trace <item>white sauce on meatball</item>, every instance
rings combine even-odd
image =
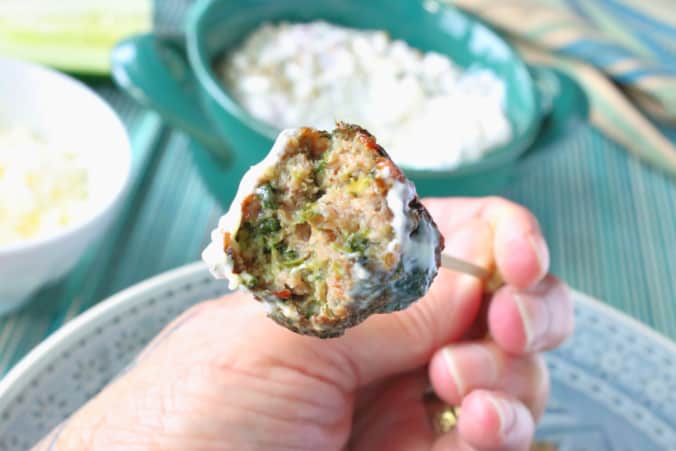
[[[387,244],[387,250],[398,255],[403,266],[403,270],[407,275],[421,269],[432,278],[437,268],[435,253],[438,243],[438,236],[433,225],[426,221],[420,221],[415,232],[409,204],[417,195],[412,183],[393,180],[386,197],[386,202],[393,215],[391,224],[395,235],[392,241]],[[257,186],[267,174],[284,156],[288,148],[290,140],[299,133],[299,129],[287,129],[280,133],[269,154],[259,163],[251,167],[243,177],[234,200],[226,214],[220,218],[218,225],[211,233],[211,242],[203,252],[202,257],[215,277],[228,279],[230,289],[240,288],[248,291],[242,282],[241,276],[233,271],[234,261],[224,250],[224,237],[227,232],[234,238],[238,232],[242,219],[242,204],[248,195],[255,192]],[[374,289],[371,283],[372,274],[361,264],[357,263],[352,266],[351,274],[356,283],[351,293],[359,304],[367,303],[381,295],[382,289]],[[297,310],[274,300],[263,299],[266,311],[270,312],[275,308],[281,308],[287,318],[298,318]],[[387,178],[391,176],[391,171],[387,168],[380,171],[381,177]],[[395,293],[394,285],[397,281],[392,281],[390,286],[381,287]]]
[[[398,246],[403,259],[405,269],[409,270],[413,267],[436,268],[436,260],[435,251],[438,239],[436,232],[431,224],[424,221],[420,223],[417,233],[411,236],[412,228],[411,220],[408,214],[409,210],[408,204],[416,197],[416,191],[412,184],[395,181],[387,194],[387,204],[393,215],[392,225],[394,229],[396,238],[390,245],[395,248]]]
[[[229,209],[220,219],[218,225],[211,233],[211,242],[202,253],[202,258],[207,264],[212,274],[217,278],[225,278],[229,280],[229,289],[235,289],[243,285],[240,275],[233,272],[234,261],[224,252],[224,238],[226,233],[230,233],[230,236],[234,238],[238,231],[242,220],[242,210],[241,206],[246,197],[255,191],[257,186],[268,170],[274,168],[287,151],[289,141],[298,134],[299,129],[287,129],[280,133],[267,156],[260,162],[249,169],[242,178],[235,197]]]

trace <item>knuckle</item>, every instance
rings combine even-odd
[[[501,205],[506,203],[510,203],[512,201],[510,201],[504,197],[495,195],[493,195],[485,197],[486,202],[492,204],[497,205]]]
[[[530,213],[524,206],[504,197],[500,196],[490,196],[486,198],[487,204],[493,206],[491,207],[496,208],[500,211],[505,210],[503,209],[515,210]]]
[[[485,198],[484,210],[488,213],[488,216],[493,218],[493,222],[503,218],[508,218],[521,217],[531,224],[533,230],[539,233],[540,227],[538,220],[530,210],[524,206],[506,198],[498,196],[492,196]]]

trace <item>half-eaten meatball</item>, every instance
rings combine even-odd
[[[341,335],[347,328],[357,324],[375,312],[389,312],[403,309],[426,293],[438,269],[443,240],[429,214],[419,201],[413,186],[368,132],[357,126],[340,123],[332,133],[306,128],[286,130],[280,134],[268,156],[245,174],[230,209],[221,219],[203,256],[215,276],[229,279],[231,288],[243,287],[263,303],[269,316],[280,324],[296,332],[325,338]]]

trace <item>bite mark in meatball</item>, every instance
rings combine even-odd
[[[424,295],[437,271],[443,242],[435,224],[416,196],[414,188],[370,134],[357,126],[339,123],[333,133],[304,128],[282,132],[269,155],[246,174],[230,210],[221,220],[204,255],[215,275],[229,278],[232,287],[243,286],[265,305],[269,316],[279,323],[296,332],[324,337],[338,336],[373,313],[400,310]]]

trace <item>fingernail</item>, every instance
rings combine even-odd
[[[500,433],[502,437],[506,437],[510,434],[516,423],[516,412],[512,403],[502,398],[498,398],[492,395],[488,394],[486,399],[492,404],[499,419],[500,425]]]
[[[549,314],[545,300],[540,299],[530,299],[526,294],[514,292],[512,294],[520,316],[524,330],[526,344],[523,351],[530,351],[534,350],[538,347],[538,343],[545,335],[549,326]]]
[[[549,253],[548,248],[545,241],[543,237],[539,235],[531,236],[529,238],[529,242],[536,257],[538,262],[538,266],[540,270],[540,274],[538,279],[542,279],[548,270],[549,266]]]
[[[452,350],[448,348],[444,348],[442,351],[442,355],[448,372],[452,380],[455,385],[457,392],[459,396],[463,396],[465,389],[465,384],[464,380],[461,375],[454,355]]]
[[[492,353],[481,345],[473,344],[465,344],[445,348],[441,351],[449,374],[454,383],[459,397],[463,397],[472,389],[476,387],[489,387],[496,383],[498,376],[498,370],[497,363]]]

